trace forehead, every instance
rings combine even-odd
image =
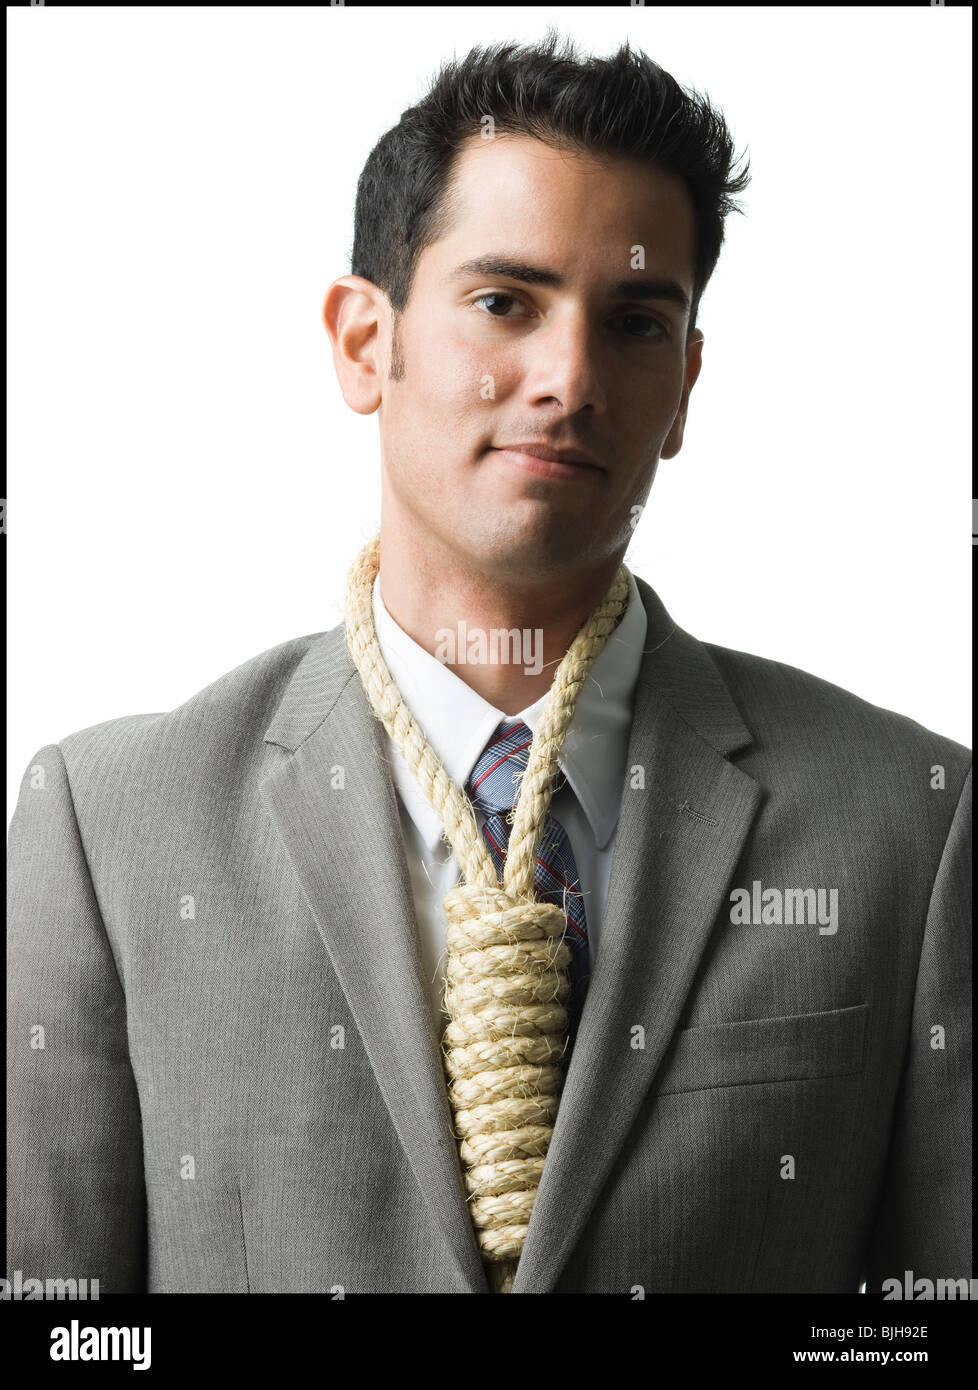
[[[600,155],[556,148],[534,137],[504,133],[490,140],[470,136],[455,158],[451,176],[452,220],[443,238],[428,249],[440,266],[473,250],[498,249],[503,241],[508,249],[566,258],[579,267],[626,269],[633,245],[644,246],[647,262],[671,271],[692,286],[695,217],[689,191],[680,176],[627,155]]]

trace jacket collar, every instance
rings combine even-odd
[[[656,593],[640,576],[632,576],[644,607],[647,621],[638,681],[651,687],[672,706],[676,714],[723,756],[750,744],[751,737],[716,666],[703,644],[674,623]],[[323,724],[350,679],[359,679],[346,645],[344,623],[316,636],[287,683],[280,702],[263,739],[294,752]],[[372,714],[364,694],[364,707]]]

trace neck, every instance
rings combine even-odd
[[[589,570],[580,566],[557,575],[537,572],[530,578],[504,569],[500,572],[481,568],[470,558],[429,536],[417,540],[381,526],[380,596],[389,615],[405,633],[496,708],[509,716],[520,713],[550,690],[556,669],[588,615],[606,597],[620,565],[622,554],[613,555]]]

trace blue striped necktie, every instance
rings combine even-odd
[[[586,991],[590,967],[586,914],[577,868],[567,831],[547,810],[535,869],[534,886],[538,900],[557,905],[567,913],[568,923],[565,939],[571,950],[568,1058],[574,1042]],[[500,882],[511,829],[506,817],[518,802],[515,776],[526,769],[533,733],[523,721],[507,727],[500,723],[476,763],[465,787],[474,805],[486,816],[483,833]],[[552,780],[554,796],[566,785],[566,776],[559,768]]]

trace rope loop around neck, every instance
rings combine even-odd
[[[439,819],[456,856],[464,884],[499,887],[496,872],[467,794],[450,778],[424,732],[403,699],[380,650],[373,617],[373,586],[380,564],[380,533],[364,546],[348,574],[345,608],[347,644],[375,717],[379,718]],[[517,901],[532,901],[536,858],[551,797],[559,751],[573,719],[577,700],[591,669],[628,605],[629,571],[622,563],[606,596],[584,622],[558,666],[533,739],[521,785],[504,868],[503,887]]]

